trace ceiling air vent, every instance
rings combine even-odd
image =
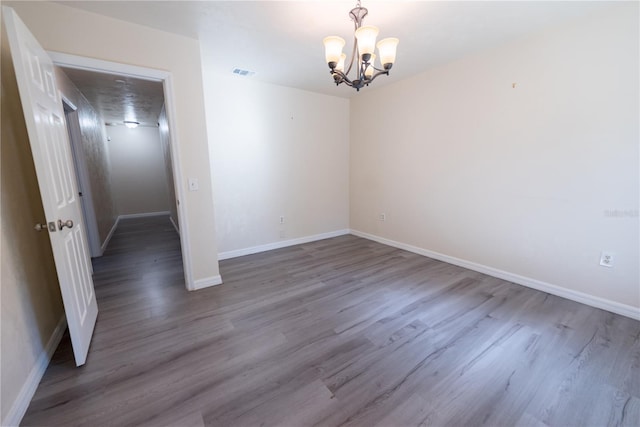
[[[255,72],[238,68],[234,68],[232,72],[237,75],[247,77],[253,76],[255,73]]]

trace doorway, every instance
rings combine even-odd
[[[190,256],[188,248],[188,231],[185,223],[186,218],[183,206],[180,202],[183,198],[182,190],[180,185],[176,185],[175,177],[181,177],[179,151],[172,137],[175,133],[175,110],[173,98],[173,89],[171,76],[169,72],[88,58],[54,52],[48,52],[56,66],[66,69],[73,69],[118,76],[123,80],[132,79],[160,83],[164,100],[164,107],[161,115],[155,123],[156,127],[164,128],[165,134],[161,144],[167,144],[168,158],[172,181],[169,192],[173,197],[174,206],[171,210],[178,214],[174,225],[179,234],[186,290],[191,290],[192,278]],[[160,121],[164,121],[164,126],[160,126]]]

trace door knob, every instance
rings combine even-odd
[[[65,227],[72,228],[74,224],[72,220],[68,220],[64,222],[62,220],[58,220],[58,226],[59,230],[61,230]]]

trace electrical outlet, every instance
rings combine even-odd
[[[379,220],[382,221],[386,221],[386,215],[385,213],[381,213],[380,215],[379,213]]]
[[[279,233],[279,237],[282,239],[286,238],[286,232],[283,230],[282,229]]]
[[[284,224],[285,222],[285,218],[284,216],[280,216],[279,221],[280,224]]]
[[[606,267],[610,268],[613,267],[614,263],[614,254],[610,252],[606,252],[604,250],[601,254],[600,263],[600,265]]]

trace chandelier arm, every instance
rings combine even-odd
[[[349,86],[352,86],[353,83],[352,82],[344,72],[335,70],[337,71],[332,72],[340,77],[340,80],[337,82],[340,83],[345,83]]]
[[[350,11],[350,16],[354,24],[354,32],[362,26],[362,19],[366,16],[368,11],[364,8],[361,7],[360,1],[358,1],[356,7]],[[349,66],[345,74],[349,74],[353,66],[355,60],[357,57],[359,62],[359,52],[357,43],[357,39],[354,34],[353,47],[350,61]],[[357,77],[360,78],[359,74]]]
[[[389,70],[381,69],[372,66],[372,67],[375,71],[382,72],[387,72],[387,75]]]
[[[349,15],[355,26],[355,30],[356,30],[361,26],[364,19],[368,14],[368,9],[364,8],[359,3],[356,7],[349,12]]]
[[[389,75],[389,72],[384,70],[378,72],[373,75],[372,76],[371,78],[367,80],[367,84],[371,82],[376,78],[381,75]]]
[[[354,58],[356,58],[358,52],[357,51],[357,40],[354,36],[354,45],[351,56],[350,62],[346,72],[344,73],[345,75],[349,74],[352,68],[354,62]]]

